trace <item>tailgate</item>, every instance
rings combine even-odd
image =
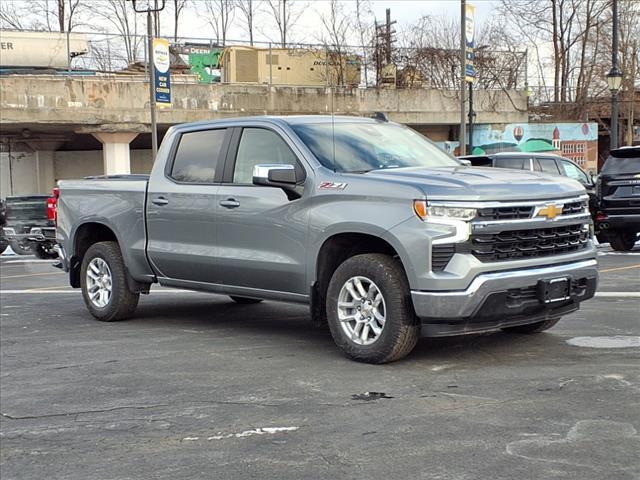
[[[6,200],[7,214],[7,224],[14,227],[19,226],[25,226],[32,225],[45,226],[49,224],[47,213],[47,199],[50,197],[46,195],[33,195],[31,196],[9,197]]]

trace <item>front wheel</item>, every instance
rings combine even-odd
[[[81,268],[81,285],[84,301],[91,314],[97,319],[103,321],[112,321],[128,319],[132,316],[138,304],[139,294],[130,291],[127,284],[125,265],[117,242],[99,242],[91,246],[84,255]]]
[[[555,318],[530,324],[522,325],[515,326],[502,328],[502,330],[509,333],[528,334],[538,333],[549,329],[556,325],[559,322],[560,318]]]
[[[637,234],[634,232],[611,232],[609,242],[613,250],[620,251],[628,251],[632,250],[634,246],[637,239]]]
[[[408,355],[417,343],[419,332],[419,325],[411,302],[409,286],[404,272],[400,264],[388,255],[378,254],[363,254],[351,257],[342,263],[333,274],[328,287],[326,305],[328,321],[333,339],[345,355],[354,360],[378,364],[395,361]]]

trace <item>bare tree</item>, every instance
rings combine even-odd
[[[346,53],[347,37],[352,25],[350,17],[345,13],[343,4],[338,0],[330,0],[328,13],[320,15],[323,28],[320,39],[325,47],[325,57],[324,61],[327,62],[327,71],[330,77],[326,79],[330,84],[343,85],[345,81]]]
[[[140,48],[144,43],[144,36],[138,34],[141,30],[139,22],[139,16],[134,11],[131,2],[126,0],[101,0],[98,2],[92,2],[90,5],[91,12],[108,26],[107,30],[116,31],[122,39],[125,57],[128,64],[137,61]],[[118,49],[111,48],[112,54],[115,55]]]
[[[177,42],[179,25],[180,21],[180,17],[183,11],[189,4],[191,0],[173,0],[173,5],[174,27],[174,42]]]
[[[254,46],[254,28],[256,15],[259,12],[262,0],[237,0],[237,7],[241,14],[242,19],[241,22],[241,26],[249,36],[250,45]]]
[[[33,0],[29,1],[22,1],[0,2],[0,25],[4,28],[41,30],[42,31],[57,31],[61,32],[70,31],[80,24],[79,17],[86,5],[86,0]]]
[[[235,13],[235,8],[236,4],[234,0],[207,0],[204,2],[206,21],[212,28],[216,37],[217,43],[226,44],[227,33],[233,20]]]
[[[292,27],[296,24],[306,7],[306,4],[301,2],[296,2],[293,0],[268,0],[269,12],[270,12],[278,30],[280,39],[280,44],[282,48],[286,48]]]
[[[368,0],[356,0],[355,5],[355,26],[362,53],[362,63],[364,71],[364,79],[365,85],[368,85],[368,67],[370,55],[368,54],[369,46],[373,42],[374,28],[374,17],[370,1]]]
[[[25,22],[26,17],[24,12],[23,5],[21,5],[17,2],[0,2],[0,28],[5,29],[11,29],[22,30],[28,28],[27,24]]]

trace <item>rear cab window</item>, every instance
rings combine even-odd
[[[226,153],[225,144],[227,129],[215,129],[183,133],[179,141],[169,176],[177,182],[202,184],[213,183],[216,176],[216,171]]]
[[[511,157],[501,157],[499,158],[495,158],[494,163],[494,167],[500,168],[521,169],[519,170],[525,169],[524,164],[525,158]],[[526,160],[528,164],[528,159],[526,159]]]

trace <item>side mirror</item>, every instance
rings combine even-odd
[[[268,186],[282,188],[294,188],[297,182],[295,166],[286,164],[259,164],[254,166],[253,175],[253,184],[255,185]]]
[[[458,159],[458,161],[464,166],[472,167],[472,162],[470,160],[466,159]]]
[[[590,173],[590,179],[593,185],[596,185],[598,177],[598,175],[596,174]]]

